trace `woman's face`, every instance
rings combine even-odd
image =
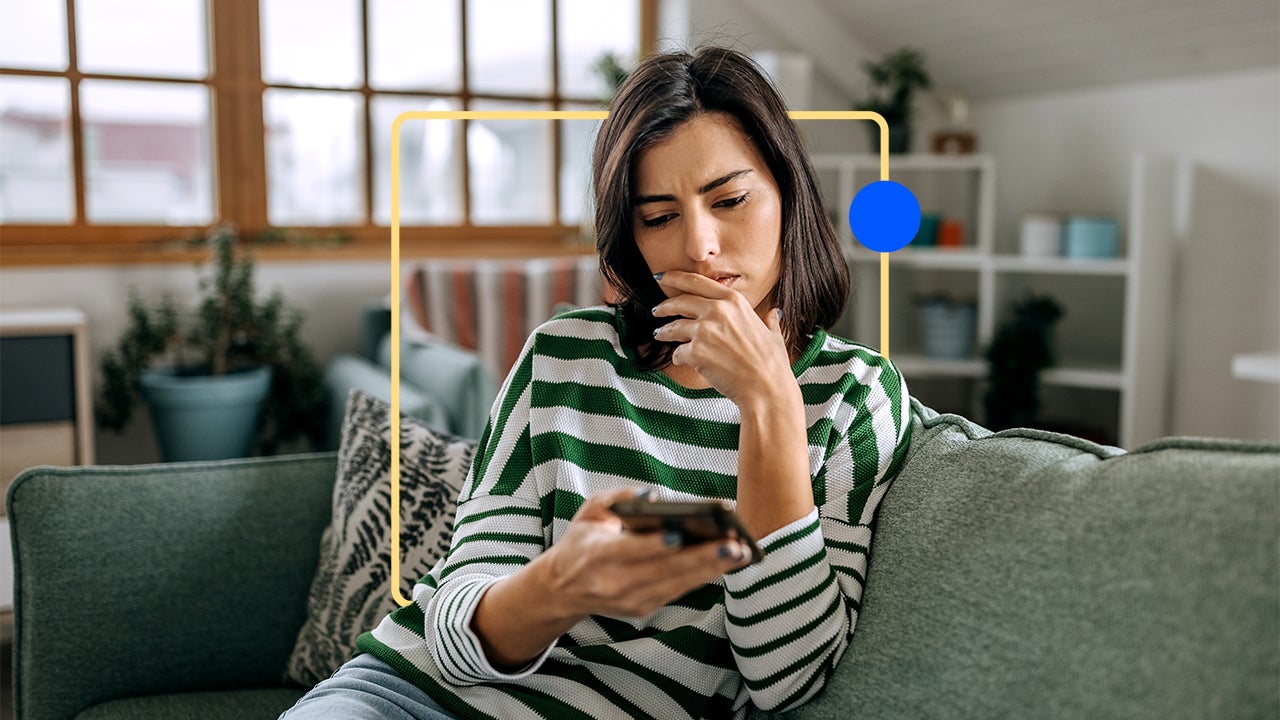
[[[734,119],[722,112],[697,116],[677,128],[666,140],[642,152],[637,159],[633,181],[633,228],[637,246],[652,273],[681,270],[702,274],[742,293],[760,316],[772,309],[770,295],[779,278],[781,263],[780,247],[782,214],[779,188],[762,156]]]

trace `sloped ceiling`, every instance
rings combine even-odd
[[[862,55],[908,46],[923,50],[936,87],[958,90],[974,98],[986,98],[1249,69],[1280,67],[1280,0],[792,0],[779,6],[809,2],[811,11],[827,16],[833,27],[823,28],[828,38],[836,28],[855,41]],[[770,0],[751,2],[757,12],[773,13]]]

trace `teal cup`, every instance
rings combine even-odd
[[[938,230],[941,220],[940,214],[934,213],[922,214],[919,228],[911,244],[917,247],[932,247],[937,245]]]

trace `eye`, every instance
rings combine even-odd
[[[742,195],[726,199],[715,203],[714,207],[721,207],[732,208],[740,205],[749,200],[750,193],[743,193]]]
[[[654,228],[661,227],[667,224],[676,215],[672,214],[667,214],[660,217],[644,219],[642,222],[645,227]]]

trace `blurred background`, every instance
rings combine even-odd
[[[890,117],[895,90],[905,85],[912,100],[892,130],[891,177],[910,186],[921,202],[925,220],[916,242],[893,259],[890,352],[922,402],[997,426],[1003,416],[1128,447],[1168,434],[1280,439],[1280,10],[1273,0],[1103,2],[886,0],[797,0],[784,4],[758,0],[33,0],[0,2],[0,304],[6,312],[59,307],[80,313],[86,348],[83,393],[99,390],[101,356],[127,328],[129,292],[193,302],[199,291],[195,265],[209,254],[197,240],[210,225],[228,220],[257,245],[255,276],[262,293],[275,288],[307,317],[300,335],[321,364],[362,343],[361,307],[404,283],[386,270],[391,238],[391,134],[394,118],[409,110],[600,110],[618,78],[645,52],[715,43],[750,52],[774,79],[793,109],[876,109]],[[593,253],[589,179],[593,121],[406,121],[400,135],[400,245],[406,274],[433,262],[483,258],[516,262]],[[879,345],[879,267],[850,234],[844,213],[855,191],[878,178],[879,142],[861,122],[801,122],[856,281],[854,300],[834,332]],[[87,441],[97,462],[145,462],[160,457],[148,416],[139,412],[121,434],[92,427]],[[1001,387],[993,362],[1037,375],[1036,342],[1050,350],[1030,407],[1002,407],[1026,389]],[[1032,317],[1037,297],[1059,310],[1053,321]],[[13,365],[19,346],[10,344],[1,361]],[[447,301],[423,312],[452,313]]]

